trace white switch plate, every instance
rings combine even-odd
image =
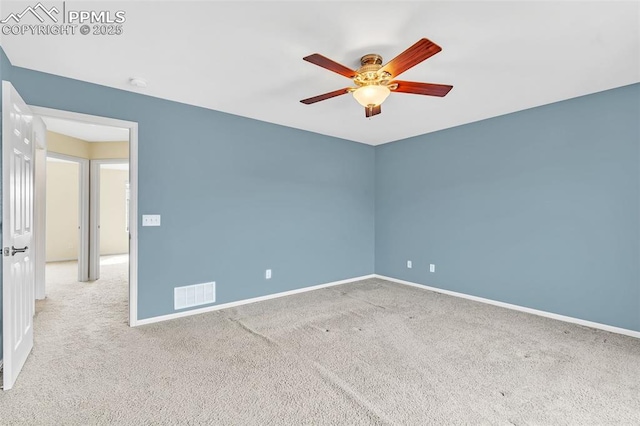
[[[411,269],[412,267],[412,262],[413,261],[409,260],[407,262],[407,268]]]
[[[161,216],[159,215],[143,215],[142,218],[142,226],[161,226]]]
[[[430,272],[433,273],[435,272],[435,264],[430,264]]]
[[[272,273],[271,269],[267,269],[265,272],[265,279],[271,279],[272,275]]]

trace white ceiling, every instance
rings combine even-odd
[[[2,36],[1,42],[13,64],[122,89],[129,90],[373,145],[392,141],[640,81],[640,2],[387,2],[105,2],[67,2],[67,8],[125,10],[127,19],[122,36]],[[444,98],[393,93],[382,106],[383,113],[369,120],[350,94],[307,106],[298,100],[349,86],[350,80],[301,60],[304,56],[317,52],[355,69],[362,54],[374,52],[389,60],[424,36],[443,47],[443,51],[403,74],[400,79],[450,84],[455,88]],[[144,77],[150,83],[145,90],[128,85],[130,77]],[[4,3],[2,14],[22,10],[26,4]]]
[[[121,128],[80,122],[50,117],[42,117],[47,127],[47,130],[79,139],[89,142],[104,142],[129,141],[129,130],[125,128]]]

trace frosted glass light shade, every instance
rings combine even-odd
[[[354,91],[353,94],[354,98],[363,106],[366,107],[370,105],[377,106],[381,104],[390,94],[390,90],[386,86],[376,85],[371,85],[367,86],[363,86]]]

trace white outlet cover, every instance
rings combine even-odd
[[[413,261],[409,260],[407,262],[407,268],[412,268],[412,262]]]
[[[267,269],[265,272],[265,279],[271,279],[272,275],[272,273],[271,269]]]
[[[430,264],[430,272],[433,272],[431,273],[435,272],[435,264]]]

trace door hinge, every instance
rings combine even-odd
[[[3,255],[5,256],[9,256],[10,255],[10,251],[9,247],[4,247],[3,251]]]

